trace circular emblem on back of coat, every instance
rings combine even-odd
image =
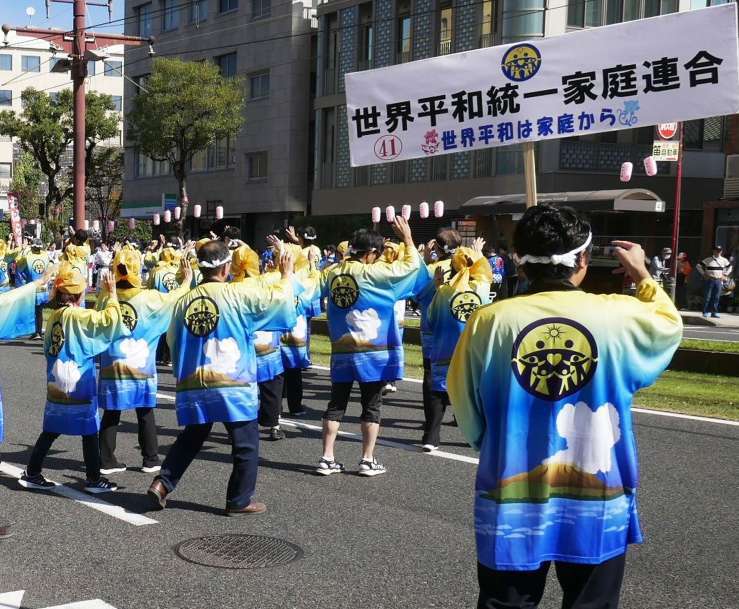
[[[187,306],[184,317],[185,325],[192,335],[199,337],[205,337],[214,331],[218,324],[220,316],[220,312],[216,303],[213,299],[205,296],[201,296],[196,298]]]
[[[482,302],[481,298],[475,291],[465,291],[456,294],[450,301],[450,307],[453,317],[464,324],[474,311],[481,306]]]
[[[127,302],[121,301],[120,306],[122,314],[122,319],[124,324],[129,330],[129,331],[133,332],[137,325],[138,321],[138,314],[135,308],[131,304]]]
[[[4,260],[0,259],[0,271],[4,271],[3,272],[7,271],[8,264],[7,266],[7,264]]]
[[[167,273],[163,275],[161,280],[162,284],[167,290],[169,292],[173,291],[179,287],[179,285],[176,279],[176,275],[173,273]]]
[[[55,357],[59,355],[63,347],[65,340],[64,332],[61,323],[57,321],[52,326],[50,333],[50,342],[48,350],[49,354]]]
[[[330,293],[332,301],[337,307],[344,309],[349,308],[357,302],[359,295],[359,288],[355,279],[350,274],[339,274],[332,279],[330,285]]]
[[[37,274],[43,274],[46,268],[46,263],[41,259],[37,259],[33,261],[32,266],[33,271]]]
[[[512,369],[520,385],[529,393],[540,399],[555,401],[570,395],[583,388],[592,378],[598,364],[598,351],[594,338],[588,329],[575,321],[563,318],[545,318],[532,323],[525,327],[518,336],[512,350]]]

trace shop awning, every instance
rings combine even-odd
[[[665,212],[665,202],[655,193],[646,189],[621,189],[617,190],[579,191],[555,193],[539,193],[537,199],[539,203],[547,203],[555,206],[566,205],[585,212],[600,211]],[[526,193],[519,194],[475,197],[463,203],[460,209],[466,213],[474,213],[488,215],[515,214],[524,212],[526,208]]]

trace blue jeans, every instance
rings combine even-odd
[[[704,303],[703,314],[705,315],[710,312],[718,314],[720,297],[722,292],[723,284],[722,280],[718,279],[706,279],[704,283]]]
[[[239,509],[248,505],[252,500],[255,490],[258,466],[258,449],[259,437],[257,420],[250,421],[230,422],[223,423],[228,433],[232,448],[233,469],[229,480],[227,492],[227,507]],[[213,423],[187,425],[179,435],[169,451],[162,465],[158,478],[163,484],[168,492],[172,492],[199,451],[210,433]]]

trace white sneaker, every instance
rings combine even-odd
[[[396,393],[398,390],[395,384],[390,382],[389,382],[383,387],[382,391],[382,395],[385,395],[391,393]]]
[[[158,473],[161,469],[161,465],[157,464],[158,465],[146,466],[142,466],[141,471],[144,473]],[[101,472],[102,474],[102,469]]]
[[[333,460],[329,460],[322,457],[319,462],[318,466],[315,470],[316,474],[327,476],[336,473],[340,473],[345,470],[344,465]]]
[[[438,445],[427,444],[423,444],[421,449],[425,452],[431,452],[435,451],[439,449]]]
[[[375,476],[386,473],[386,468],[375,459],[371,461],[365,460],[364,459],[360,461],[359,466],[358,475],[366,476],[370,477]]]
[[[117,463],[117,464],[107,468],[101,467],[99,472],[104,475],[109,475],[115,473],[119,473],[127,471],[127,466],[122,463]]]

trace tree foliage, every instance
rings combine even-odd
[[[13,178],[10,183],[8,190],[17,194],[19,200],[21,217],[27,219],[44,216],[43,205],[44,198],[42,190],[44,175],[34,157],[29,152],[23,151],[18,159],[14,164]]]
[[[18,114],[12,111],[0,111],[0,134],[15,138],[23,151],[32,155],[48,183],[48,191],[46,197],[47,218],[60,221],[64,210],[64,203],[73,193],[72,182],[63,161],[65,153],[73,141],[73,99],[71,90],[60,91],[58,98],[52,98],[46,93],[30,88],[22,92],[23,110]],[[111,95],[90,92],[86,96],[86,147],[88,172],[96,147],[100,142],[117,136],[119,131],[119,119]]]
[[[187,177],[193,156],[197,153],[205,150],[218,139],[233,136],[239,131],[243,123],[243,88],[240,79],[223,77],[216,66],[209,62],[186,62],[178,59],[158,58],[153,61],[152,75],[147,79],[145,89],[134,98],[132,111],[128,114],[128,139],[141,153],[155,160],[168,162],[179,185],[179,199],[185,213],[187,205]]]

